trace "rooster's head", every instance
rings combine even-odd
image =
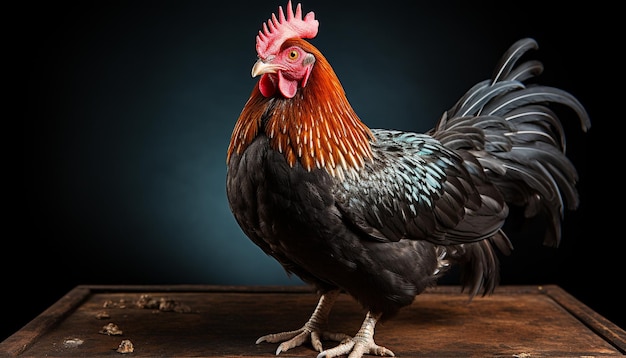
[[[281,7],[278,8],[278,17],[274,14],[263,26],[256,38],[256,48],[259,60],[252,67],[252,77],[262,75],[259,84],[259,89],[266,98],[274,95],[277,89],[285,98],[291,98],[295,95],[298,88],[305,86],[316,60],[315,56],[296,45],[289,46],[285,41],[291,38],[312,38],[317,35],[319,23],[314,16],[314,12],[309,12],[303,19],[301,5],[297,4],[295,14],[290,0],[287,5],[286,16]]]

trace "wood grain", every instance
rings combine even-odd
[[[135,349],[131,357],[273,357],[278,344],[254,344],[257,338],[266,334],[299,328],[308,318],[315,306],[318,297],[307,287],[256,287],[187,285],[173,286],[93,286],[78,286],[35,319],[0,344],[0,352],[5,356],[36,357],[79,357],[124,356],[116,351],[122,339],[130,339]],[[399,357],[542,357],[621,356],[626,354],[626,332],[593,311],[557,286],[500,286],[493,295],[468,301],[468,297],[457,286],[440,286],[419,296],[412,305],[402,310],[398,316],[377,326],[375,339],[378,344],[388,347]],[[365,313],[351,297],[342,294],[330,315],[330,330],[353,334],[358,330]],[[134,304],[145,294],[156,299],[168,299],[186,306],[191,310],[186,313],[140,308]],[[282,353],[279,357],[314,357],[318,354],[308,344]],[[124,333],[120,336],[109,336],[98,332],[109,322],[117,324]],[[97,312],[105,311],[111,316],[107,319],[96,319]],[[71,339],[82,340],[82,344],[75,346],[63,344]],[[326,349],[332,347],[335,342],[325,342]],[[106,301],[115,303],[105,309]]]

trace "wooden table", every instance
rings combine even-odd
[[[0,344],[0,354],[7,356],[34,357],[97,357],[101,356],[158,357],[200,357],[207,356],[250,357],[273,357],[278,344],[254,344],[257,338],[266,334],[299,328],[308,319],[317,301],[317,296],[306,286],[269,287],[184,285],[176,286],[101,286],[85,285],[76,287],[28,324]],[[491,296],[475,298],[472,302],[457,286],[441,286],[420,295],[412,305],[402,310],[396,318],[377,326],[375,339],[378,344],[388,347],[399,357],[587,357],[622,356],[626,354],[626,332],[622,329],[593,311],[557,286],[502,286]],[[360,326],[365,313],[350,296],[341,295],[330,316],[330,330],[354,334]],[[317,353],[308,344],[282,353],[279,357],[316,357]],[[100,333],[107,323],[114,323],[123,333],[119,336]],[[116,351],[123,340],[131,340],[134,353],[123,354]],[[138,307],[137,303],[151,300],[152,303],[164,302],[162,307]],[[324,347],[331,348],[335,342],[326,342]]]

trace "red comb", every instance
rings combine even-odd
[[[282,7],[278,7],[278,19],[274,13],[271,18],[265,23],[263,23],[263,28],[256,37],[256,49],[259,56],[264,59],[271,55],[276,54],[282,44],[286,39],[295,37],[304,38],[313,38],[317,35],[319,23],[314,17],[314,14],[311,10],[303,19],[302,14],[301,3],[297,4],[295,14],[293,11],[291,0],[287,4],[287,16],[285,17]]]

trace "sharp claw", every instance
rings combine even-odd
[[[321,352],[323,351],[322,343],[321,342],[320,335],[317,331],[313,331],[312,333],[311,331],[311,343],[313,347],[316,351]]]

